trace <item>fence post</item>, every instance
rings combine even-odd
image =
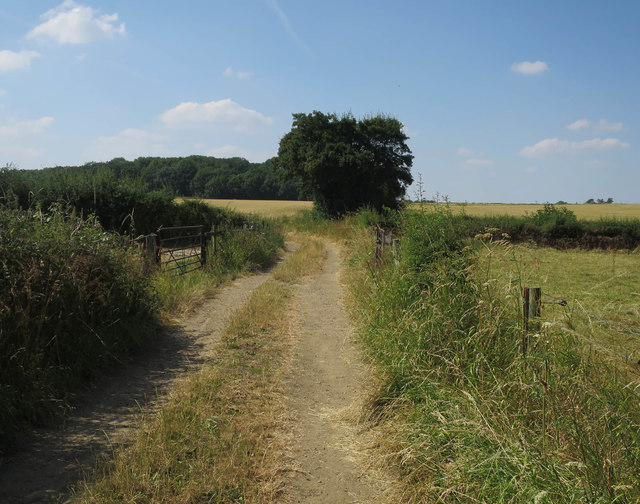
[[[529,339],[528,335],[529,331],[529,320],[541,316],[541,305],[542,291],[540,287],[523,287],[523,334],[522,349],[524,354],[526,354],[528,347]]]
[[[213,241],[213,252],[215,256],[217,253],[217,241],[216,236],[217,234],[215,228],[215,224],[212,224],[212,229],[211,234]]]
[[[206,265],[206,241],[204,229],[204,226],[200,226],[200,244],[201,252],[200,250],[201,259],[201,263],[203,267]]]

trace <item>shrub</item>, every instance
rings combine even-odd
[[[216,254],[208,253],[207,269],[218,274],[240,271],[250,271],[265,267],[273,262],[284,243],[282,235],[266,227],[263,231],[258,231],[240,228],[223,233],[218,242],[218,248]]]

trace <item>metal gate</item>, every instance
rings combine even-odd
[[[163,269],[169,271],[174,271],[180,275],[202,268],[206,263],[206,239],[210,233],[204,233],[204,227],[200,225],[198,226],[166,227],[159,228],[157,232],[156,262]]]

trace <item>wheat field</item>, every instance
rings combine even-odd
[[[303,210],[311,210],[314,202],[308,201],[263,200],[213,199],[204,199],[203,201],[212,206],[226,208],[243,213],[254,214],[266,217],[291,216]],[[494,203],[450,203],[455,210],[474,216],[495,216],[499,215],[522,216],[533,214],[538,210],[543,208],[543,204],[516,204]],[[640,204],[617,204],[570,204],[564,205],[573,212],[581,219],[617,218],[621,219],[634,218],[640,218]],[[419,204],[410,204],[410,208],[418,208]],[[428,208],[433,204],[427,204]]]
[[[612,204],[576,204],[558,205],[565,206],[581,219],[618,218],[624,219],[629,218],[640,218],[640,204]],[[479,203],[472,203],[466,204],[456,203],[452,203],[452,206],[460,211],[465,211],[468,215],[477,216],[495,216],[499,215],[522,216],[535,213],[538,210],[543,208],[543,204],[509,204],[493,203],[489,204]]]
[[[259,215],[263,217],[272,217],[289,216],[294,215],[300,211],[312,209],[313,202],[309,201],[268,200],[247,200],[225,199],[203,199],[202,201],[212,206],[217,207],[224,208],[242,213]]]

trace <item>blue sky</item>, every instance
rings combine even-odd
[[[640,203],[640,57],[640,1],[526,1],[280,0],[1,0],[0,5],[0,166],[10,163],[25,169],[108,160],[114,157],[210,155],[218,157],[240,156],[259,163],[276,154],[280,138],[290,130],[292,112],[350,112],[358,117],[380,113],[396,116],[405,126],[414,158],[413,175],[421,175],[426,196],[443,195],[454,201],[485,202],[583,202],[589,198],[613,198],[617,202]]]

